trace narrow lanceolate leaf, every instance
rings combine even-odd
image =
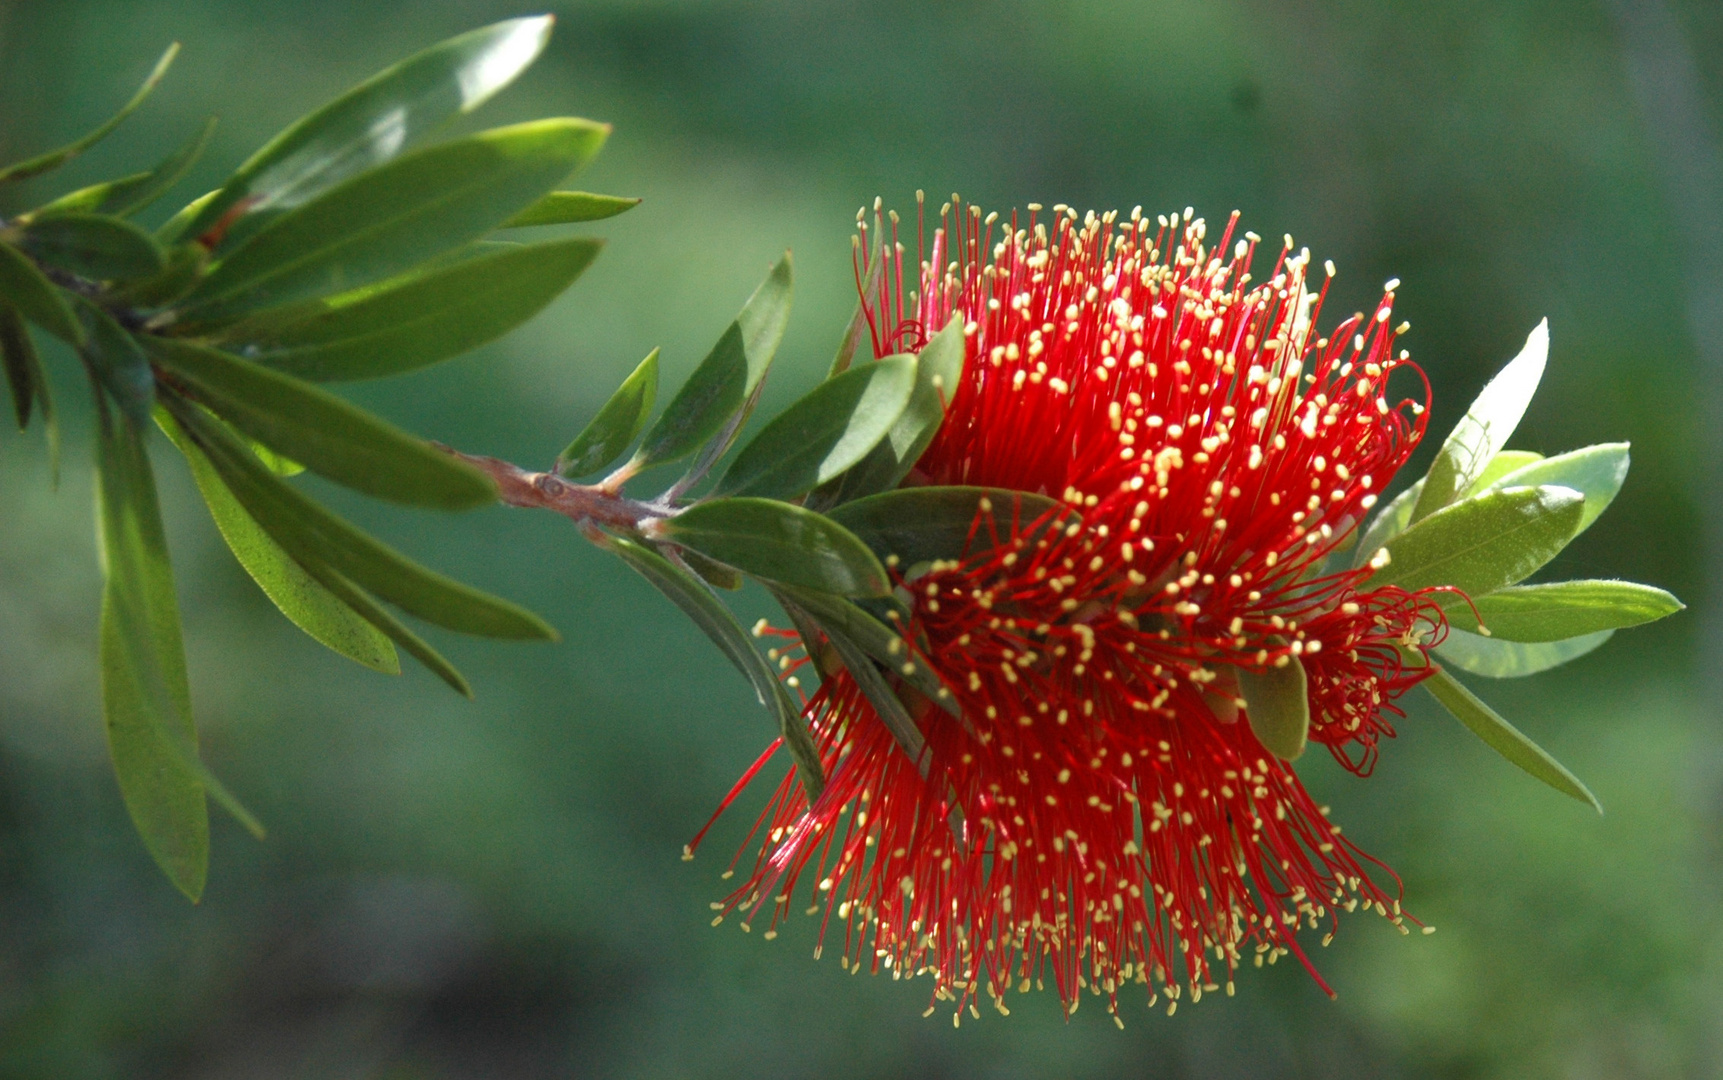
[[[1517,426],[1533,396],[1544,372],[1549,342],[1547,320],[1542,321],[1530,334],[1523,349],[1482,391],[1440,449],[1426,477],[1424,486],[1410,519],[1415,523],[1456,500],[1485,470]]]
[[[642,199],[621,197],[575,191],[553,191],[504,223],[500,228],[518,228],[587,222],[605,219],[621,214],[639,204]]]
[[[1394,584],[1408,591],[1434,586],[1452,586],[1475,598],[1521,581],[1555,557],[1572,537],[1583,511],[1583,496],[1569,487],[1542,486],[1502,488],[1448,507],[1413,525],[1385,546],[1389,561],[1368,580],[1371,589]]]
[[[1360,539],[1354,553],[1353,568],[1361,566],[1380,551],[1389,541],[1404,531],[1411,521],[1411,516],[1424,484],[1424,480],[1420,479],[1393,499],[1376,514]]]
[[[925,662],[912,657],[908,644],[901,635],[851,601],[831,594],[789,586],[779,586],[773,590],[781,601],[788,601],[816,617],[823,628],[839,630],[863,652],[953,716],[961,716],[961,708],[938,674]]]
[[[1493,487],[1548,485],[1557,485],[1583,492],[1586,505],[1574,534],[1582,533],[1609,506],[1624,483],[1630,464],[1629,443],[1606,443],[1591,446],[1527,464],[1497,480]]]
[[[1445,671],[1440,670],[1422,683],[1443,707],[1507,760],[1553,788],[1602,812],[1601,804],[1585,785],[1555,759],[1491,709]]]
[[[1458,630],[1450,630],[1448,637],[1434,650],[1444,663],[1470,673],[1492,678],[1522,677],[1540,673],[1582,656],[1602,646],[1613,634],[1615,630],[1602,630],[1563,640],[1537,643],[1524,643],[1481,636]]]
[[[1493,486],[1499,486],[1498,482],[1508,475],[1519,469],[1543,460],[1543,455],[1531,451],[1503,450],[1495,455],[1481,473],[1461,495],[1461,499],[1477,494]]]
[[[857,304],[828,371],[828,378],[838,375],[849,368],[864,334],[868,331],[867,308],[865,301],[858,300]],[[871,261],[867,278],[861,283],[859,292],[862,297],[874,296],[885,259]]]
[[[221,329],[211,338],[262,364],[309,380],[326,381],[378,378],[412,371],[464,353],[502,336],[538,314],[580,276],[601,251],[603,241],[579,238],[536,244],[489,247],[471,257],[355,291],[272,312]]]
[[[691,375],[647,433],[632,462],[635,470],[674,461],[692,453],[738,418],[763,379],[787,324],[793,287],[791,258],[787,252],[757,289],[714,348]]]
[[[184,239],[185,230],[203,209],[221,193],[219,189],[208,192],[185,205],[156,230],[155,239],[164,246],[179,243]]]
[[[789,500],[844,473],[879,444],[905,409],[916,381],[916,363],[913,357],[900,356],[857,367],[825,381],[766,425],[737,455],[714,489],[717,495],[747,495]]]
[[[0,241],[0,299],[12,303],[26,319],[73,346],[82,345],[85,331],[72,310],[66,294],[53,285],[21,251],[7,243]]]
[[[495,487],[483,473],[321,389],[214,349],[179,340],[151,337],[145,339],[151,356],[173,375],[180,388],[255,440],[305,467],[356,490],[402,503],[447,509],[462,509],[495,501]]]
[[[1044,527],[1060,520],[1061,504],[1044,496],[993,488],[928,486],[893,490],[840,505],[826,515],[849,530],[879,556],[907,569],[930,561],[960,559],[992,549],[1030,530],[1031,525]]]
[[[196,732],[192,721],[179,616],[153,479],[138,431],[123,419],[117,422],[103,408],[98,448],[100,539],[106,582],[102,606],[100,645],[105,726],[116,776],[129,813],[148,850],[175,886],[195,902],[203,892],[208,862],[208,821],[204,786],[196,765]]]
[[[507,20],[446,40],[385,70],[284,129],[242,165],[222,189],[186,222],[182,232],[195,237],[214,226],[237,204],[245,202],[248,216],[228,232],[235,243],[274,212],[301,206],[333,186],[384,163],[455,115],[471,112],[512,81],[538,57],[549,38],[553,20],[549,15]]]
[[[836,504],[894,489],[908,475],[937,434],[953,394],[962,383],[966,344],[961,316],[954,316],[943,330],[933,336],[917,357],[917,383],[908,403],[886,438],[865,458],[848,471],[829,493],[829,504]]]
[[[141,429],[147,426],[154,401],[155,384],[148,359],[135,338],[118,324],[99,306],[80,297],[74,297],[75,312],[84,331],[84,340],[78,351],[85,364],[119,405],[133,424]]]
[[[30,223],[23,231],[19,246],[41,262],[95,281],[126,281],[153,276],[162,272],[166,266],[165,254],[148,231],[122,218],[101,214],[68,213],[41,218]]]
[[[556,639],[556,632],[537,616],[509,602],[481,592],[425,568],[364,533],[322,507],[270,472],[242,443],[199,409],[174,395],[163,400],[181,426],[205,454],[243,507],[293,559],[315,575],[315,566],[324,564],[360,587],[422,619],[450,629],[483,636],[516,639]]]
[[[1306,748],[1310,720],[1306,671],[1297,656],[1291,656],[1283,666],[1269,666],[1259,671],[1242,667],[1236,669],[1241,694],[1252,731],[1264,747],[1283,760],[1292,761],[1300,757]]]
[[[597,152],[609,127],[574,118],[558,118],[499,128],[417,151],[344,182],[311,201],[281,214],[217,262],[182,307],[187,319],[209,321],[321,295],[343,292],[403,273],[426,260],[475,241],[548,190]]]
[[[734,615],[689,573],[646,546],[621,537],[600,534],[599,544],[616,554],[684,612],[750,682],[760,703],[774,712],[782,736],[797,765],[799,776],[810,801],[818,795],[824,784],[821,762],[805,721],[778,680],[774,670],[759,653]]]
[[[710,499],[656,525],[662,537],[760,578],[847,596],[885,596],[891,588],[883,567],[867,546],[836,522],[800,507],[770,499],[740,497]]]
[[[367,593],[327,564],[308,557],[299,564],[321,585],[458,693],[469,699],[475,697],[470,684],[450,662],[380,605]]]
[[[387,638],[304,571],[239,504],[205,456],[164,409],[156,409],[157,423],[184,455],[199,490],[223,538],[241,565],[281,612],[308,635],[330,649],[368,667],[393,675],[401,671],[395,649]]]
[[[622,383],[593,419],[558,457],[557,468],[562,475],[574,478],[590,475],[611,464],[623,454],[643,429],[650,415],[657,394],[659,350],[655,348]]]
[[[40,361],[23,319],[12,305],[0,300],[0,364],[4,369],[20,432],[26,429],[38,395],[37,382],[40,372]]]
[[[135,308],[158,308],[178,300],[196,287],[207,267],[209,258],[207,250],[197,243],[182,243],[167,250],[165,264],[160,272],[140,279],[109,287],[105,297],[112,302]]]
[[[95,145],[109,134],[144,102],[165,75],[180,49],[177,42],[169,46],[133,97],[111,118],[81,138],[65,146],[22,162],[0,169],[0,184],[23,180],[56,169]]]
[[[170,154],[149,171],[83,188],[56,199],[31,213],[38,218],[60,213],[92,213],[128,216],[146,208],[179,181],[200,157],[215,129],[217,122],[212,116],[193,138]]]
[[[773,590],[810,649],[819,639],[814,634],[823,635],[901,749],[923,774],[927,776],[926,741],[908,709],[867,653],[840,628],[825,623],[799,607],[794,601]]]
[[[1577,580],[1507,588],[1476,599],[1471,605],[1454,598],[1443,605],[1451,628],[1476,633],[1480,616],[1492,640],[1527,643],[1550,642],[1652,622],[1684,609],[1684,605],[1669,592],[1652,586],[1617,580]]]

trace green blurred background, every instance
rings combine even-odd
[[[599,0],[564,9],[547,58],[476,120],[486,124],[567,111],[616,123],[610,146],[578,186],[646,198],[635,212],[593,228],[612,244],[573,292],[508,340],[420,375],[351,388],[351,397],[414,430],[472,451],[545,464],[649,348],[661,344],[671,380],[690,370],[780,249],[797,254],[797,308],[762,415],[809,387],[852,310],[849,226],[874,194],[909,209],[917,186],[1003,209],[1028,202],[1200,212],[1298,242],[1340,265],[1334,313],[1365,305],[1396,275],[1411,348],[1437,391],[1432,430],[1442,433],[1542,315],[1554,328],[1550,371],[1514,445],[1547,452],[1630,438],[1636,467],[1616,506],[1551,569],[1561,576],[1626,576],[1670,587],[1695,607],[1553,674],[1481,690],[1591,783],[1610,812],[1601,819],[1517,773],[1420,700],[1367,782],[1312,754],[1299,769],[1357,840],[1405,877],[1408,907],[1440,932],[1410,939],[1360,917],[1318,959],[1340,996],[1332,1003],[1292,964],[1246,975],[1237,993],[1166,1016],[1130,1005],[1122,1034],[1097,1006],[1064,1023],[1050,994],[954,1030],[943,1014],[921,1020],[928,984],[853,977],[810,957],[813,928],[800,920],[773,943],[706,925],[721,869],[764,797],[751,791],[691,864],[679,851],[771,731],[741,679],[663,600],[555,518],[498,508],[455,518],[380,508],[321,485],[318,493],[429,563],[535,607],[563,631],[562,644],[521,647],[437,636],[479,689],[466,703],[416,668],[392,681],[327,654],[278,617],[224,550],[177,459],[156,439],[206,754],[272,831],[262,844],[220,819],[207,898],[192,908],[157,873],[132,833],[105,760],[96,696],[96,601],[86,409],[68,356],[50,354],[68,432],[65,477],[52,491],[39,438],[0,433],[0,1077],[378,1078],[697,1077],[1723,1077],[1723,750],[1703,583],[1715,537],[1719,343],[1702,329],[1719,300],[1715,171],[1723,69],[1723,5],[1449,0],[1076,0],[1070,3],[880,0]],[[213,111],[224,125],[182,196],[204,191],[277,128],[378,68],[441,37],[523,10],[494,0],[0,0],[0,157],[17,157],[81,133],[121,102],[169,40],[186,50],[157,98],[102,147],[46,185],[8,193],[0,211],[151,162]]]

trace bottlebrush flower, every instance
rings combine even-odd
[[[968,362],[939,433],[907,483],[999,487],[1060,498],[1070,517],[1020,522],[1009,536],[977,535],[967,555],[900,584],[911,613],[906,630],[961,703],[961,722],[902,687],[928,745],[924,762],[909,759],[846,671],[833,664],[806,707],[829,781],[811,807],[792,776],[779,785],[761,820],[765,837],[747,881],[717,907],[777,926],[804,885],[826,935],[834,915],[844,928],[843,966],[932,978],[933,997],[963,1007],[1051,982],[1069,1013],[1087,988],[1116,1012],[1119,992],[1138,982],[1151,1005],[1232,986],[1235,968],[1291,954],[1310,967],[1301,930],[1334,932],[1340,910],[1373,909],[1406,930],[1396,893],[1373,879],[1369,863],[1241,717],[1240,675],[1301,665],[1308,679],[1311,738],[1357,775],[1369,774],[1401,694],[1428,672],[1401,659],[1441,638],[1446,622],[1432,596],[1366,585],[1371,571],[1334,560],[1425,431],[1424,403],[1387,397],[1395,370],[1423,377],[1395,347],[1392,281],[1373,312],[1317,329],[1328,281],[1312,292],[1309,255],[1285,243],[1264,283],[1251,284],[1258,237],[1235,237],[1236,215],[1215,244],[1192,215],[1079,217],[1066,207],[1005,225],[953,200],[907,295],[899,246],[875,276],[865,223],[859,269],[875,355],[917,349],[954,315],[964,320]]]

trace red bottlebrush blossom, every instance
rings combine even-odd
[[[1013,536],[977,538],[966,557],[907,583],[911,634],[961,703],[962,722],[920,701],[926,773],[904,753],[846,672],[830,675],[806,705],[829,781],[811,807],[791,776],[764,811],[762,848],[748,880],[719,907],[749,922],[766,910],[774,927],[809,891],[824,936],[834,915],[845,927],[844,964],[932,980],[934,998],[970,1008],[983,993],[1004,1013],[1006,992],[1052,982],[1069,1012],[1088,988],[1116,1011],[1118,993],[1134,981],[1152,1005],[1227,987],[1238,965],[1292,954],[1310,968],[1298,931],[1327,930],[1361,904],[1407,929],[1396,895],[1373,881],[1363,856],[1245,722],[1235,671],[1301,662],[1308,674],[1311,736],[1353,773],[1368,774],[1398,697],[1427,672],[1401,660],[1446,632],[1440,608],[1427,596],[1367,585],[1369,572],[1335,558],[1424,433],[1424,404],[1387,399],[1390,373],[1411,363],[1394,346],[1392,281],[1376,309],[1318,332],[1323,295],[1308,286],[1309,256],[1286,243],[1261,285],[1249,273],[1258,237],[1235,238],[1236,216],[1213,246],[1200,219],[1055,213],[1023,224],[948,205],[912,294],[905,294],[899,246],[866,299],[875,355],[916,348],[954,315],[964,319],[968,363],[941,430],[908,483],[982,485],[1062,498],[1075,523],[1024,522]],[[865,223],[859,271],[873,281]]]

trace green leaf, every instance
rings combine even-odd
[[[1310,721],[1307,676],[1301,661],[1295,656],[1289,656],[1284,666],[1269,666],[1259,671],[1242,666],[1235,669],[1251,729],[1264,747],[1283,760],[1294,761],[1306,750]]]
[[[959,559],[991,549],[1029,531],[1032,525],[1057,525],[1062,519],[1062,504],[1044,496],[993,488],[954,486],[928,486],[892,490],[840,505],[826,515],[850,531],[878,555],[906,568],[937,560]]]
[[[289,126],[247,160],[219,192],[199,209],[179,234],[202,235],[242,202],[252,221],[267,221],[271,213],[304,205],[332,187],[388,161],[420,137],[442,126],[450,117],[471,112],[512,81],[537,58],[547,42],[554,22],[549,15],[502,21],[444,41],[385,70]],[[230,242],[240,241],[257,225],[244,220],[229,231]]]
[[[429,259],[476,240],[547,191],[598,151],[609,127],[573,118],[556,118],[495,129],[418,151],[355,177],[280,215],[216,263],[184,305],[185,318],[208,321],[321,295],[343,292],[400,274]]]
[[[166,257],[149,232],[121,218],[98,214],[73,214],[67,213],[36,219],[24,228],[19,245],[37,260],[89,279],[100,281],[126,281],[158,275],[166,268]]]
[[[1361,537],[1354,552],[1353,567],[1361,566],[1379,551],[1393,538],[1405,530],[1410,523],[1412,512],[1422,490],[1424,480],[1420,479],[1402,492],[1378,512]]]
[[[924,777],[929,773],[925,739],[907,707],[877,668],[868,654],[839,627],[824,623],[778,590],[773,593],[794,623],[808,648],[817,648],[818,637],[813,634],[822,634],[837,654],[843,665],[908,758],[915,763]]]
[[[945,409],[962,381],[966,344],[961,316],[953,316],[945,328],[935,335],[917,356],[917,383],[909,402],[884,441],[845,475],[825,497],[833,505],[893,489],[910,473],[937,433],[943,421]]]
[[[624,453],[644,427],[653,407],[657,392],[659,351],[656,347],[622,383],[593,419],[558,457],[557,471],[570,478],[590,475],[611,464]]]
[[[139,308],[155,308],[164,306],[188,294],[200,281],[208,265],[209,254],[201,245],[194,242],[175,245],[166,252],[166,263],[160,273],[108,289],[106,297],[109,301]]]
[[[178,340],[153,337],[144,339],[150,354],[197,400],[263,445],[334,481],[375,496],[413,505],[458,510],[494,502],[496,488],[482,472],[319,388],[214,349]]]
[[[474,694],[469,683],[453,665],[426,642],[378,604],[372,597],[325,563],[310,558],[296,561],[320,584],[463,697],[473,700]]]
[[[1480,614],[1492,640],[1529,643],[1550,642],[1652,622],[1684,609],[1684,605],[1667,591],[1652,586],[1617,580],[1575,580],[1562,582],[1507,588],[1476,599],[1472,606],[1457,598],[1444,603],[1450,627],[1469,632],[1478,631]]]
[[[221,193],[219,189],[208,192],[193,200],[174,214],[171,218],[156,230],[155,237],[163,246],[179,243],[187,227],[203,209]]]
[[[1554,486],[1502,488],[1446,507],[1412,526],[1385,546],[1390,561],[1367,580],[1369,589],[1395,584],[1409,592],[1432,586],[1448,586],[1461,590],[1474,599],[1525,579],[1559,553],[1572,537],[1583,510],[1583,496],[1573,489]]]
[[[192,720],[179,613],[153,478],[139,432],[127,422],[115,423],[102,406],[98,448],[98,504],[102,562],[106,579],[102,608],[100,646],[105,726],[114,767],[124,801],[145,845],[170,880],[194,902],[200,897],[207,873],[208,843],[207,792],[259,836],[262,828],[207,770],[198,758],[196,731]]]
[[[501,228],[520,228],[596,221],[619,215],[639,204],[642,199],[621,197],[575,191],[553,191],[504,223]]]
[[[728,591],[736,591],[742,587],[745,579],[739,571],[701,555],[690,548],[672,549],[673,561],[679,561],[709,585]]]
[[[1438,670],[1422,683],[1441,705],[1487,744],[1510,762],[1553,788],[1602,812],[1601,804],[1585,785],[1550,755],[1491,709],[1445,671]]]
[[[0,242],[0,298],[12,303],[26,319],[75,347],[84,343],[84,330],[72,311],[66,295],[49,281],[27,256],[8,243]]]
[[[109,134],[145,101],[162,79],[180,50],[177,42],[169,46],[139,89],[120,111],[94,130],[70,144],[31,159],[0,169],[0,184],[23,180],[56,169],[93,146]]]
[[[154,377],[148,360],[136,340],[100,307],[81,297],[73,296],[74,306],[84,332],[84,342],[78,351],[82,359],[135,426],[142,428],[148,424],[155,393]]]
[[[1629,443],[1605,443],[1587,447],[1528,464],[1498,479],[1492,486],[1498,488],[1510,486],[1557,485],[1583,492],[1585,498],[1585,507],[1574,535],[1581,533],[1609,506],[1624,483],[1630,464]]]
[[[320,381],[378,378],[412,371],[461,354],[501,337],[539,313],[582,274],[602,249],[602,241],[578,238],[537,244],[498,246],[434,269],[418,269],[399,278],[343,294],[257,316],[222,329],[210,338],[266,366],[303,378]]]
[[[651,428],[630,464],[633,471],[683,458],[694,451],[737,419],[765,375],[787,324],[793,289],[792,262],[787,251],[707,356],[687,380]],[[740,423],[731,425],[733,435]]]
[[[1538,643],[1523,643],[1487,637],[1451,629],[1446,639],[1435,650],[1445,663],[1470,673],[1493,678],[1522,677],[1540,673],[1587,654],[1604,644],[1613,634],[1614,630],[1603,630],[1563,640]]]
[[[1413,524],[1455,501],[1487,468],[1517,426],[1533,396],[1544,371],[1548,350],[1548,327],[1545,319],[1530,334],[1523,349],[1482,391],[1444,443],[1430,469],[1410,520]]]
[[[961,708],[937,672],[926,663],[913,660],[907,643],[901,635],[851,601],[826,593],[789,586],[779,586],[772,591],[782,600],[788,600],[818,619],[824,629],[840,631],[864,653],[883,665],[898,677],[953,716],[961,717]]]
[[[1511,450],[1503,450],[1495,455],[1482,472],[1462,494],[1461,498],[1470,497],[1498,484],[1500,480],[1516,470],[1543,460],[1543,455],[1531,451]]]
[[[775,712],[781,734],[797,765],[802,784],[810,801],[818,796],[824,785],[822,765],[804,719],[785,691],[772,668],[759,653],[734,615],[694,577],[649,547],[625,538],[601,533],[593,537],[596,543],[617,555],[684,612],[749,680],[760,703]]]
[[[309,575],[280,548],[235,499],[201,450],[194,444],[166,411],[157,407],[156,422],[184,455],[198,488],[225,542],[252,579],[288,619],[324,646],[363,665],[388,674],[400,673],[399,659],[388,639]]]
[[[4,368],[20,432],[27,429],[33,407],[39,395],[37,384],[40,374],[40,360],[23,319],[11,304],[0,302],[0,363]]]
[[[905,409],[916,383],[916,362],[911,356],[900,356],[857,367],[825,381],[766,425],[738,454],[716,486],[715,494],[793,499],[845,472],[879,444]]]
[[[662,537],[760,578],[848,596],[885,596],[891,588],[884,570],[867,546],[836,522],[800,507],[770,499],[739,497],[707,500],[655,525]]]
[[[859,299],[828,372],[828,378],[838,375],[849,368],[859,345],[863,332],[868,328],[866,300]],[[863,298],[874,294],[885,259],[881,258],[871,262],[867,278],[861,285],[859,292]]]
[[[485,594],[427,569],[357,529],[308,498],[269,471],[242,443],[197,408],[171,394],[164,399],[175,419],[212,462],[224,482],[248,512],[292,558],[316,576],[318,565],[325,565],[362,588],[427,621],[461,632],[496,638],[556,640],[556,632],[535,615],[507,601]],[[340,596],[340,591],[321,578],[322,583]]]
[[[192,139],[169,155],[149,171],[83,188],[56,199],[32,212],[33,217],[40,218],[62,213],[93,213],[129,216],[147,207],[183,178],[201,155],[214,131],[218,121],[211,116]]]

